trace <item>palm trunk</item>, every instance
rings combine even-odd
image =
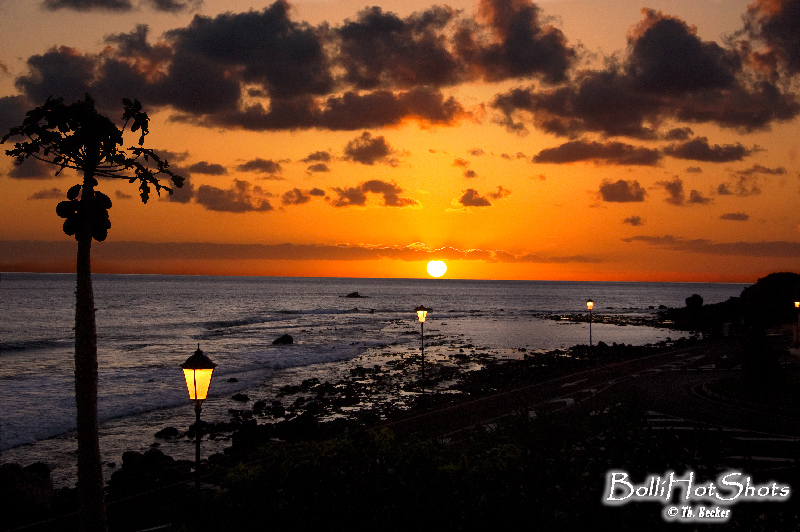
[[[81,530],[88,532],[103,532],[107,530],[101,457],[100,453],[97,411],[98,377],[96,322],[91,273],[91,256],[94,183],[93,170],[84,173],[84,185],[81,198],[83,222],[78,234],[75,328],[75,394],[77,410],[78,470],[77,484],[80,498]]]

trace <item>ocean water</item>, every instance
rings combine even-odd
[[[188,427],[194,417],[179,365],[199,346],[218,365],[204,409],[204,419],[226,419],[232,393],[257,389],[267,381],[282,382],[301,374],[305,377],[392,344],[396,352],[417,350],[419,325],[413,309],[421,304],[432,309],[424,330],[442,343],[451,338],[483,349],[545,351],[588,342],[588,324],[545,319],[549,315],[585,313],[587,298],[595,300],[594,315],[648,316],[660,305],[683,306],[685,298],[697,292],[710,304],[739,295],[746,284],[483,281],[436,279],[366,279],[95,275],[94,284],[98,331],[99,411],[104,459],[115,464],[125,449],[140,450],[153,441],[152,434],[167,425]],[[74,275],[1,273],[0,278],[0,445],[3,462],[42,460],[59,470],[55,484],[68,485],[72,478],[75,418],[73,370]],[[679,332],[647,327],[593,323],[593,340],[641,345],[683,335]],[[292,346],[272,346],[272,340],[288,332],[295,340]],[[356,290],[363,298],[343,297]]]

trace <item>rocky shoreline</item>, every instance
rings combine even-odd
[[[334,363],[320,376],[309,376],[303,368],[293,369],[295,380],[288,376],[255,392],[237,394],[229,398],[228,419],[207,421],[187,427],[166,426],[155,433],[151,447],[144,451],[125,451],[121,463],[106,463],[112,471],[107,488],[109,501],[193,478],[194,461],[171,458],[169,448],[188,448],[199,429],[204,447],[201,474],[235,462],[267,442],[286,442],[321,441],[357,427],[378,427],[383,423],[420,411],[547,378],[604,361],[641,356],[697,342],[692,338],[643,346],[597,344],[591,350],[585,345],[542,353],[530,353],[525,349],[483,349],[459,339],[449,338],[432,331],[425,336],[425,371],[423,380],[420,350],[401,343],[386,344],[348,361]],[[6,500],[17,500],[18,516],[6,523],[25,522],[24,516],[58,514],[69,508],[75,496],[73,487],[53,490],[47,466],[40,463],[24,468],[11,464],[1,466],[4,489]],[[221,451],[209,453],[210,444]],[[639,325],[638,321],[628,320],[626,324]]]

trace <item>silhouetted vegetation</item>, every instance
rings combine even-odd
[[[661,530],[669,527],[661,517],[662,507],[658,502],[631,503],[621,507],[606,507],[601,502],[607,470],[620,467],[640,482],[647,474],[693,470],[702,478],[714,479],[724,460],[724,450],[709,444],[700,448],[687,445],[676,432],[650,430],[632,398],[609,397],[605,402],[589,404],[571,413],[531,418],[526,411],[489,427],[477,427],[451,440],[397,440],[391,431],[354,428],[334,440],[288,444],[275,442],[262,446],[248,461],[216,471],[223,491],[202,493],[201,513],[189,511],[197,506],[192,494],[175,511],[188,531],[233,531],[259,529],[265,526],[301,530],[491,530],[495,529],[576,530]],[[773,504],[765,514],[764,503],[736,505],[731,528],[741,530],[793,530],[800,523],[788,503]]]
[[[702,298],[696,294],[686,298],[686,307],[659,311],[660,319],[671,321],[675,327],[687,330],[697,330],[719,335],[724,324],[728,323],[740,334],[746,334],[750,329],[764,329],[784,324],[796,323],[797,315],[793,302],[800,298],[800,274],[788,272],[771,273],[758,280],[756,284],[746,287],[739,297],[732,297],[728,301],[712,304],[704,305]]]

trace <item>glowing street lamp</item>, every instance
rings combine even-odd
[[[796,330],[796,345],[800,347],[800,301],[795,301],[794,304],[795,308],[798,309],[797,323]]]
[[[586,303],[587,308],[589,311],[590,318],[589,323],[589,331],[590,349],[592,346],[592,312],[594,304],[593,300],[589,299]]]
[[[197,350],[181,366],[183,370],[189,394],[189,399],[195,402],[196,422],[195,426],[196,436],[196,453],[195,468],[196,474],[195,483],[199,486],[200,442],[200,415],[202,407],[202,401],[206,399],[213,372],[216,365],[203,353],[198,344]]]
[[[432,310],[423,306],[420,306],[415,309],[417,313],[421,328],[421,371],[422,391],[424,395],[424,323],[426,319],[427,313]]]

